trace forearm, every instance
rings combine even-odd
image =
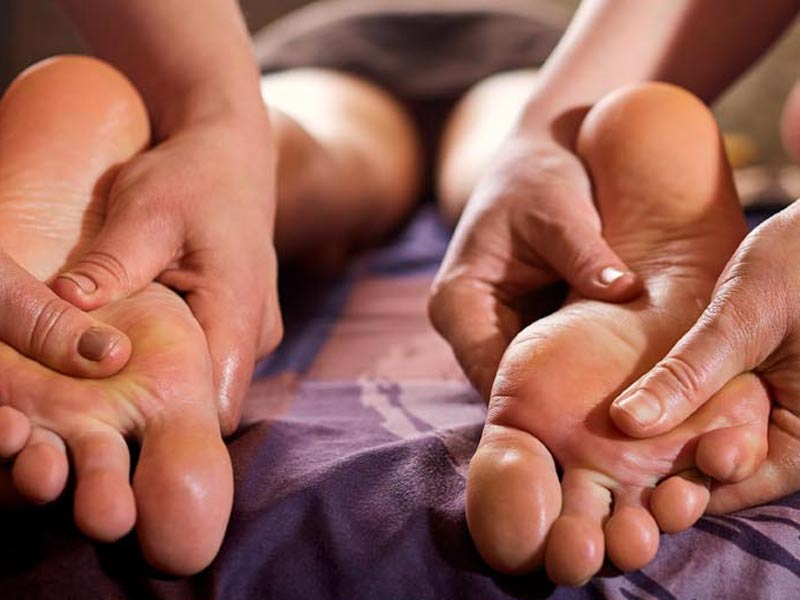
[[[609,91],[628,83],[649,80],[667,81],[688,88],[707,102],[712,102],[728,85],[754,62],[791,22],[798,9],[797,0],[774,0],[764,3],[747,0],[584,0],[563,38],[542,69],[537,85],[526,110],[523,123],[531,126],[550,125],[558,116],[577,108],[589,106]]]
[[[266,116],[259,92],[259,74],[246,29],[235,0],[159,0],[58,0],[94,53],[117,66],[133,81],[148,106],[157,141],[192,122],[227,116],[245,121],[266,125]]]

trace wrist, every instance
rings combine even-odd
[[[591,107],[563,102],[555,102],[549,99],[534,95],[525,106],[518,121],[515,133],[527,137],[532,137],[550,141],[562,146],[571,151],[575,151],[575,145],[580,127],[586,114]]]
[[[162,96],[150,108],[154,134],[156,143],[183,130],[200,125],[212,123],[225,124],[230,127],[244,131],[259,132],[269,130],[268,114],[257,86],[233,83],[214,82],[213,84],[204,83],[189,85]]]

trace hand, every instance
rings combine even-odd
[[[272,243],[274,212],[274,165],[265,113],[263,128],[257,123],[238,124],[222,119],[204,121],[179,130],[151,149],[139,155],[122,168],[110,190],[105,223],[89,250],[51,285],[55,292],[81,309],[90,310],[129,295],[155,280],[182,292],[205,333],[213,364],[221,426],[225,434],[235,430],[256,357],[264,355],[278,343],[282,332],[276,289],[276,260]]]
[[[452,346],[457,358],[468,377],[484,397],[488,398],[499,362],[508,344],[521,329],[546,311],[546,288],[562,278],[586,298],[610,301],[628,301],[642,292],[641,282],[614,253],[602,238],[600,218],[593,204],[590,179],[578,157],[549,136],[518,133],[505,142],[493,164],[470,198],[433,285],[429,311],[433,324]]]
[[[130,356],[131,348],[129,339],[120,331],[99,321],[56,296],[47,286],[21,267],[7,254],[0,249],[0,340],[32,359],[64,374],[78,377],[97,378],[108,377],[118,372],[127,362]]]
[[[800,250],[800,203],[795,203],[750,233],[737,250],[718,281],[710,305],[692,328],[655,367],[621,394],[610,408],[612,418],[623,431],[635,437],[649,437],[671,429],[704,404],[729,381],[741,373],[755,371],[770,388],[773,401],[769,430],[769,451],[767,459],[755,475],[739,483],[718,487],[712,495],[712,510],[727,512],[779,498],[800,488],[800,313],[800,274],[796,263]],[[730,452],[743,440],[735,436],[731,439]]]

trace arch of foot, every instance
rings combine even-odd
[[[571,295],[561,310],[525,328],[510,345],[498,370],[481,442],[469,469],[467,489],[467,521],[477,549],[493,568],[515,574],[545,565],[549,576],[558,583],[580,585],[600,569],[606,555],[622,570],[641,568],[656,555],[659,530],[681,531],[700,517],[708,501],[708,489],[689,473],[695,465],[695,450],[702,446],[706,455],[713,455],[714,437],[704,444],[705,437],[724,429],[759,442],[742,446],[749,474],[763,457],[769,402],[756,377],[741,379],[675,431],[649,440],[626,439],[614,426],[608,415],[610,400],[658,360],[699,315],[724,264],[744,234],[744,224],[714,121],[704,104],[686,92],[669,85],[652,83],[623,88],[600,101],[587,115],[579,133],[578,150],[591,175],[606,237],[621,257],[642,276],[647,290],[643,297],[626,305],[603,304]],[[729,409],[731,396],[737,397],[738,410]],[[554,463],[564,470],[560,481]]]
[[[85,534],[102,541],[112,541],[128,533],[134,525],[146,560],[158,569],[177,574],[195,573],[209,564],[220,547],[232,506],[232,471],[214,408],[212,375],[203,332],[179,296],[155,283],[141,292],[93,312],[94,316],[126,333],[134,346],[129,364],[116,376],[93,381],[61,376],[0,344],[0,370],[3,374],[3,409],[0,413],[0,432],[17,447],[2,449],[7,456],[19,450],[14,470],[15,481],[37,483],[45,473],[65,467],[68,448],[75,477],[75,522]],[[0,225],[4,251],[43,281],[70,263],[90,243],[106,212],[105,200],[119,168],[148,146],[150,135],[147,110],[132,84],[112,66],[90,57],[66,56],[46,60],[21,73],[0,101]],[[56,440],[45,454],[27,452],[39,430]],[[127,437],[141,444],[141,453],[131,486]],[[64,476],[46,495],[50,500],[63,490]]]

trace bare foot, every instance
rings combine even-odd
[[[55,499],[63,490],[68,469],[67,450],[75,473],[74,521],[83,532],[100,541],[114,541],[135,527],[146,559],[158,569],[178,574],[194,573],[208,565],[220,546],[232,506],[232,467],[220,433],[214,398],[212,369],[203,332],[182,299],[163,286],[152,284],[142,292],[93,312],[99,320],[112,324],[128,335],[133,347],[130,361],[117,376],[86,381],[56,373],[4,346],[0,346],[0,381],[0,456],[13,461],[13,479],[18,492],[39,503]],[[0,104],[0,233],[5,250],[24,268],[45,280],[56,274],[92,238],[104,216],[104,200],[117,167],[146,146],[150,136],[146,111],[132,85],[108,65],[87,57],[64,57],[46,61],[23,73],[9,89]],[[142,445],[132,484],[129,479],[130,459],[126,439]]]
[[[796,163],[800,164],[800,82],[796,82],[788,97],[783,110],[781,126],[781,135],[784,148],[789,155]]]
[[[622,570],[642,568],[657,552],[659,529],[680,532],[700,517],[708,502],[708,490],[693,468],[730,481],[750,475],[766,454],[767,395],[756,376],[740,377],[680,427],[659,437],[639,441],[620,434],[608,417],[608,406],[615,395],[657,361],[693,323],[707,303],[718,274],[746,231],[713,118],[704,106],[688,93],[664,84],[647,84],[614,92],[591,110],[581,128],[577,149],[591,172],[606,239],[623,260],[644,279],[646,296],[624,306],[585,300],[573,294],[561,310],[523,329],[505,353],[493,388],[484,433],[468,474],[467,517],[471,533],[481,555],[496,569],[508,572],[527,572],[544,562],[549,576],[558,583],[579,585],[601,569],[605,553]],[[737,439],[739,451],[722,455],[716,451],[720,439]],[[555,462],[564,470],[560,482]],[[729,403],[732,394],[744,399]]]

